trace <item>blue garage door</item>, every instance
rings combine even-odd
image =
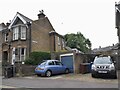
[[[73,55],[69,56],[61,56],[61,61],[63,64],[64,65],[68,67],[71,73],[73,73],[73,69],[74,71],[73,66]]]

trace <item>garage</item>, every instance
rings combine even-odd
[[[73,72],[74,74],[74,62],[73,53],[69,53],[71,54],[64,54],[60,55],[60,59],[63,65],[67,66],[72,74]]]

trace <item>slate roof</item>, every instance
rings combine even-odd
[[[25,24],[28,22],[32,23],[32,20],[22,14],[18,12],[17,12],[11,23],[8,28],[10,29],[12,25],[13,25],[17,18],[20,18],[23,22]]]
[[[1,23],[0,26],[0,31],[1,31],[6,28],[5,24],[3,23]]]
[[[27,22],[31,22],[33,21],[29,18],[18,12],[16,13],[18,14]]]
[[[93,53],[98,52],[103,52],[113,50],[118,50],[119,44],[118,43],[112,46],[108,46],[106,47],[93,49],[92,52],[95,52]]]

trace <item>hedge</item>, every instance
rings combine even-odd
[[[32,65],[37,65],[43,61],[43,60],[47,60],[51,59],[51,57],[50,53],[46,52],[31,52],[29,57],[27,59],[26,57],[25,64]]]

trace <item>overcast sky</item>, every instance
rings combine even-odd
[[[49,19],[53,26],[56,31],[57,32],[62,35],[64,35],[70,33],[75,33],[80,32],[87,38],[89,38],[92,43],[92,48],[98,48],[99,46],[106,47],[104,46],[109,46],[118,42],[117,31],[115,28],[115,0],[2,0],[0,2],[0,23],[4,22],[5,23],[10,21],[8,20],[12,20],[16,14],[16,12],[19,12],[31,19],[34,20],[38,19],[37,18],[37,14],[40,12],[38,11],[44,9],[44,12]]]

